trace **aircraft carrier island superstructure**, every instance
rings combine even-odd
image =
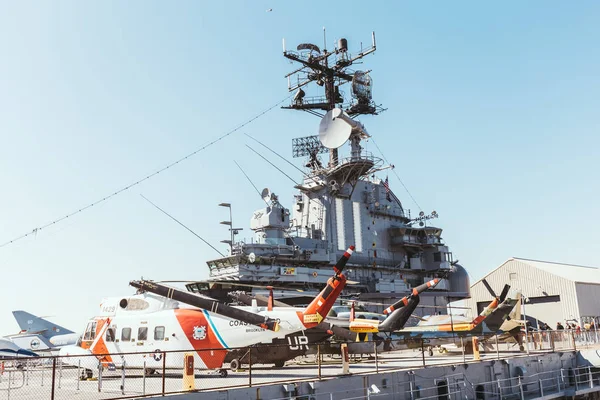
[[[436,277],[446,278],[433,290],[423,294],[421,305],[438,306],[439,309],[420,310],[418,314],[444,313],[448,302],[469,296],[469,282],[467,272],[454,261],[452,254],[442,238],[442,229],[431,225],[437,214],[420,212],[413,216],[390,189],[387,178],[382,178],[384,171],[395,168],[362,149],[361,142],[371,137],[364,125],[353,118],[362,115],[376,115],[383,109],[372,101],[372,82],[369,72],[350,70],[351,64],[376,50],[374,34],[372,46],[352,56],[347,49],[347,40],[340,39],[335,50],[329,51],[312,44],[301,44],[293,51],[284,50],[284,56],[301,65],[288,78],[290,92],[296,92],[292,102],[284,108],[304,111],[320,117],[319,135],[293,139],[293,156],[305,158],[302,183],[296,186],[298,192],[290,209],[283,205],[277,195],[265,188],[261,194],[267,206],[254,212],[250,222],[255,237],[248,243],[235,241],[235,228],[226,220],[231,232],[230,255],[207,262],[210,272],[209,281],[187,284],[189,291],[204,291],[210,284],[213,297],[218,291],[257,290],[244,285],[263,285],[307,291],[324,286],[331,273],[331,267],[349,245],[355,244],[355,252],[347,268],[348,279],[356,282],[345,291],[356,298],[389,304],[392,299],[404,296],[415,286]],[[307,97],[303,88],[313,82],[325,89],[325,96]],[[340,87],[351,88],[351,99],[346,101]],[[328,154],[328,163],[320,159],[320,154]]]

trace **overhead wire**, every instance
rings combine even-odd
[[[264,115],[293,96],[289,95],[275,104],[257,114],[231,130],[210,142],[197,149],[183,157],[136,181],[108,195],[64,216],[43,225],[36,227],[30,231],[4,243],[0,244],[0,248],[4,247],[17,241],[36,234],[41,230],[61,222],[71,217],[81,213],[94,206],[104,202],[148,180],[174,166],[194,156],[200,152],[231,135]]]
[[[419,209],[421,211],[423,210],[422,209],[418,203],[412,195],[395,170],[395,168],[392,168],[392,171],[398,180],[404,188],[412,200]],[[373,138],[371,137],[370,139],[378,150],[386,164],[390,164],[381,150]]]
[[[215,247],[191,229],[185,225],[177,219],[164,210],[147,198],[142,194],[140,194],[140,196],[160,211],[169,217],[187,230],[201,240],[210,247],[223,257],[226,255],[221,252]]]
[[[247,147],[268,163],[280,172],[290,180],[296,185],[298,185],[298,183],[292,178],[282,170],[270,161],[265,157],[258,152],[250,146],[246,144],[246,148]]]
[[[255,141],[276,155],[284,161],[293,167],[300,172],[303,176],[307,176],[307,174],[298,167],[282,156],[281,155],[270,148],[263,143],[246,133],[244,133],[246,136]]]
[[[234,159],[234,162],[243,174],[251,184],[254,188],[263,201],[265,202],[268,207],[269,205],[269,203],[263,198],[262,194],[253,182],[249,177],[238,163]]]

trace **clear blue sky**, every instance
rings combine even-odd
[[[599,225],[600,65],[600,4],[596,2],[512,1],[492,4],[484,2],[358,2],[352,3],[260,1],[245,2],[59,1],[0,1],[0,242],[4,242],[111,193],[199,147],[288,95],[284,74],[294,68],[281,56],[281,38],[291,47],[302,42],[322,43],[322,26],[327,26],[328,47],[339,37],[347,37],[351,50],[370,41],[370,31],[377,31],[378,50],[364,66],[373,69],[374,99],[389,109],[380,116],[362,119],[424,211],[437,210],[445,239],[475,280],[511,256],[599,266],[596,250]],[[226,201],[234,204],[234,219],[248,237],[250,215],[262,202],[231,160],[239,161],[259,188],[269,186],[290,207],[294,192],[289,181],[243,146],[250,141],[239,132],[202,153],[135,188],[54,227],[0,249],[0,335],[18,330],[9,311],[19,309],[53,317],[56,321],[77,330],[95,313],[102,297],[128,294],[130,279],[200,279],[208,277],[205,261],[217,254],[140,198],[141,192],[215,244],[228,235],[219,221],[228,216],[217,204]],[[276,109],[243,130],[291,157],[291,138],[315,134],[319,120],[307,114]],[[394,176],[389,183],[408,209],[417,209]],[[300,178],[295,170],[279,162],[288,173]]]

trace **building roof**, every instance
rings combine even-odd
[[[518,261],[529,265],[533,267],[549,273],[569,280],[575,282],[600,284],[600,269],[593,267],[550,262],[519,258],[512,258],[508,260],[513,260]]]
[[[522,258],[512,257],[488,273],[483,277],[472,284],[471,283],[471,288],[477,284],[497,270],[498,270],[512,260],[524,263],[546,272],[574,282],[585,283],[600,284],[600,268],[562,263],[558,263]]]

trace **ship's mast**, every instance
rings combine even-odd
[[[357,55],[353,56],[348,52],[348,41],[343,38],[339,39],[333,51],[329,51],[325,48],[321,51],[318,46],[310,43],[303,43],[298,45],[295,51],[285,50],[285,40],[283,44],[283,56],[302,65],[285,76],[288,80],[288,90],[296,93],[291,104],[282,108],[306,111],[321,118],[327,112],[339,106],[351,117],[363,114],[376,114],[383,109],[379,106],[375,105],[371,98],[371,87],[372,82],[368,71],[349,71],[349,67],[358,60],[376,51],[375,35],[373,31],[372,36],[372,45],[366,49],[361,49]],[[324,96],[307,97],[302,87],[314,82],[319,86],[324,87]],[[346,103],[340,88],[345,83],[351,83],[352,89],[352,101]],[[328,151],[330,155],[329,168],[338,166],[338,148],[332,148]]]

